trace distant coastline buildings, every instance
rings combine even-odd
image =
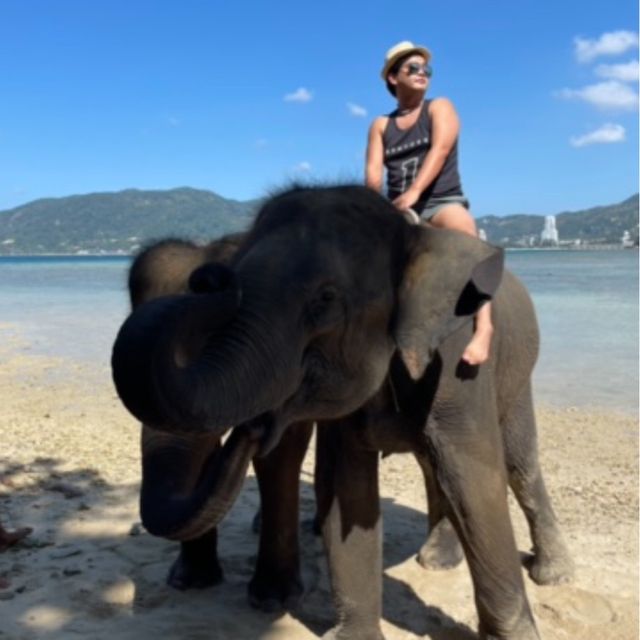
[[[634,240],[628,230],[625,230],[621,239],[621,243],[623,248],[632,248],[636,245],[635,244]]]
[[[559,242],[559,235],[556,226],[556,219],[554,215],[546,215],[544,226],[540,236],[540,241],[542,246],[558,246]]]
[[[486,228],[478,226],[478,237],[482,240],[499,244],[503,246],[518,248],[550,248],[573,249],[638,249],[639,224],[637,223],[630,229],[624,231],[617,241],[610,237],[604,241],[599,239],[595,241],[581,237],[565,237],[561,239],[557,226],[556,216],[552,215],[545,216],[542,230],[536,233],[533,228],[518,236],[505,236],[496,238],[496,230],[489,228],[489,233]]]

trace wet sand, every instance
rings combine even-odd
[[[139,427],[121,406],[111,385],[107,366],[91,367],[34,355],[4,328],[0,350],[0,520],[6,527],[33,526],[34,532],[20,545],[0,555],[0,638],[13,640],[90,638],[101,639],[175,640],[262,639],[302,640],[320,637],[332,624],[334,617],[321,541],[306,530],[302,531],[304,599],[295,614],[265,614],[251,609],[245,596],[257,549],[257,537],[251,531],[251,520],[259,503],[255,478],[250,474],[240,497],[220,529],[219,551],[226,579],[221,585],[200,591],[177,592],[165,585],[166,573],[176,554],[177,544],[150,536],[139,524],[137,508],[139,477]],[[552,498],[577,567],[575,582],[569,585],[538,587],[525,575],[526,586],[543,639],[550,640],[596,638],[600,640],[631,640],[638,637],[638,430],[635,417],[574,409],[538,409],[542,466]],[[412,457],[397,455],[381,461],[385,539],[384,617],[382,627],[388,640],[430,639],[461,640],[475,638],[476,617],[467,565],[443,572],[424,571],[414,559],[427,531],[422,475]],[[312,487],[313,455],[309,451],[302,476],[302,518],[311,518],[314,510]],[[512,502],[512,514],[521,552],[531,549],[524,518]]]

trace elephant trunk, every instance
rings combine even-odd
[[[236,287],[222,292],[171,296],[154,299],[137,307],[122,326],[114,345],[112,357],[112,370],[116,389],[127,409],[142,422],[153,428],[170,432],[208,433],[219,436],[231,426],[244,423],[277,406],[293,392],[299,382],[300,369],[291,338],[284,329],[266,321],[268,315],[244,305],[239,309],[240,289]]]
[[[173,540],[188,541],[199,537],[218,525],[234,502],[243,484],[249,462],[258,449],[261,431],[258,427],[244,426],[233,431],[224,446],[220,446],[218,439],[204,436],[186,436],[165,434],[144,426],[142,435],[143,477],[140,501],[140,511],[143,524],[151,534]]]

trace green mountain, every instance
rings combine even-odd
[[[0,254],[83,253],[128,253],[156,239],[170,236],[196,240],[208,240],[214,237],[246,228],[256,213],[259,201],[240,202],[224,198],[212,192],[188,188],[178,188],[166,191],[147,191],[132,189],[114,193],[100,193],[34,201],[13,209],[0,212]]]
[[[583,244],[620,244],[623,233],[628,232],[632,241],[638,242],[639,196],[635,194],[622,202],[613,205],[596,207],[581,211],[560,213],[555,216],[560,243],[575,244],[576,240]],[[483,229],[489,242],[504,246],[538,246],[540,242],[540,235],[544,227],[544,216],[519,214],[502,217],[487,216],[477,219],[478,228]]]
[[[114,193],[100,193],[34,201],[13,209],[0,212],[0,255],[57,253],[64,254],[91,253],[129,253],[154,240],[170,236],[202,241],[247,228],[261,204],[259,200],[243,202],[227,199],[208,191],[185,188],[163,191],[147,191],[132,189]],[[619,244],[625,230],[637,244],[638,232],[638,194],[618,204],[556,214],[556,223],[561,242],[580,241],[587,244]],[[489,241],[504,246],[530,246],[538,244],[544,224],[544,215],[512,215],[507,217],[486,216],[477,220],[479,228],[483,229]]]

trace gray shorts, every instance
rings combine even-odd
[[[468,199],[462,195],[433,197],[428,200],[425,207],[421,209],[417,206],[413,207],[423,221],[430,221],[439,211],[448,206],[454,204],[460,205],[469,211],[470,205]]]

